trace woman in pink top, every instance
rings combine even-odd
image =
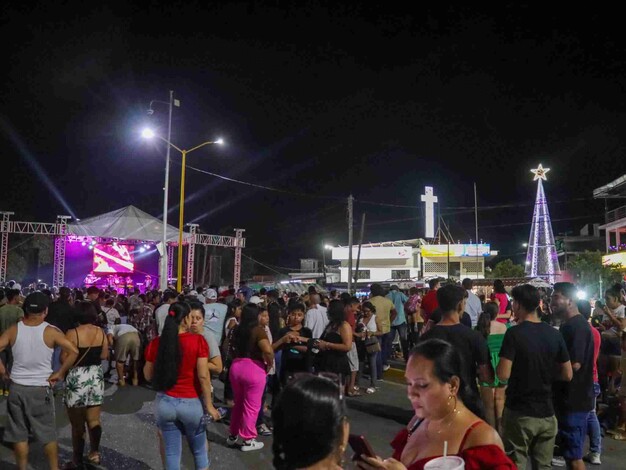
[[[503,323],[508,323],[510,319],[512,312],[509,306],[509,299],[504,286],[503,282],[499,279],[494,281],[493,288],[492,300],[499,304],[499,312],[496,321]]]

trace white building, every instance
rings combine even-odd
[[[413,281],[429,279],[436,277],[461,279],[466,277],[474,279],[484,278],[485,259],[498,253],[491,250],[489,244],[469,244],[429,245],[422,239],[414,239],[389,242],[363,244],[361,250],[357,279],[359,283]],[[340,261],[340,282],[348,283],[349,247],[332,247],[332,259]],[[353,246],[353,277],[356,270],[358,251],[358,246]]]

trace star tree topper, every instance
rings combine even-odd
[[[550,170],[550,168],[546,168],[544,169],[541,163],[540,163],[536,169],[531,169],[530,171],[535,174],[533,181],[536,181],[540,179],[547,181],[546,175]]]

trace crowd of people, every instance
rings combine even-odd
[[[342,468],[350,433],[345,398],[375,393],[394,358],[404,364],[408,398],[416,416],[391,442],[392,455],[385,459],[372,455],[357,455],[358,468],[419,469],[440,456],[445,443],[448,454],[461,457],[469,469],[525,469],[528,460],[535,469],[564,464],[573,469],[600,463],[603,435],[626,441],[626,386],[620,381],[626,363],[626,295],[620,285],[610,287],[598,304],[578,299],[573,283],[557,283],[549,290],[521,284],[508,292],[498,279],[489,298],[475,294],[470,278],[459,284],[433,279],[427,292],[374,285],[363,299],[347,293],[310,291],[302,295],[262,289],[257,293],[244,284],[221,291],[215,286],[119,295],[115,290],[61,288],[56,296],[44,289],[24,296],[18,289],[0,290],[0,374],[9,417],[3,440],[13,445],[18,468],[27,468],[29,435],[42,442],[51,469],[58,466],[53,394],[62,394],[72,429],[73,458],[65,468],[78,468],[85,462],[100,464],[101,412],[106,379],[121,387],[147,385],[157,392],[154,407],[161,455],[165,469],[179,469],[184,435],[199,470],[210,467],[206,428],[210,423],[224,419],[230,421],[226,445],[244,452],[257,451],[265,445],[257,436],[273,436],[274,467],[281,469],[312,468]],[[224,396],[216,396],[211,380],[223,381]],[[84,456],[87,435],[90,451]],[[583,452],[589,435],[588,453]]]

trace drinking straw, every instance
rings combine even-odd
[[[446,441],[444,441],[444,448],[443,453],[444,463],[447,457],[448,443],[447,441]]]

